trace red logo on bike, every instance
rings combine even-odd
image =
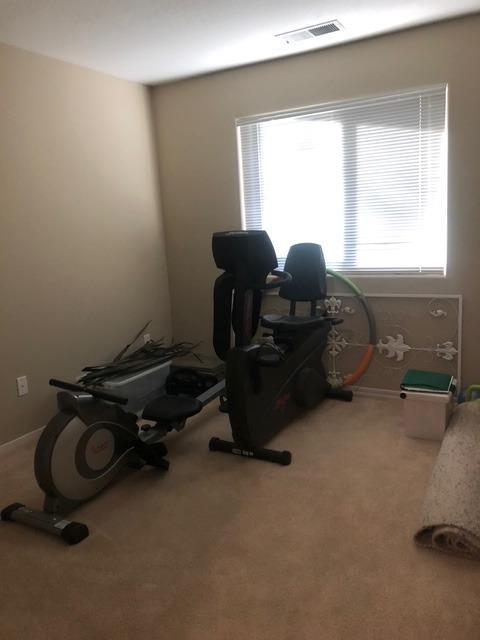
[[[97,445],[91,445],[91,449],[94,455],[102,452],[106,450],[108,446],[108,442],[106,439],[105,441]]]
[[[281,396],[277,397],[274,404],[274,410],[277,411],[283,410],[286,406],[291,397],[290,391]]]

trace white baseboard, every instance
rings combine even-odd
[[[353,391],[354,395],[370,397],[380,397],[393,399],[400,400],[400,391],[390,390],[385,389],[356,386],[348,387]]]
[[[39,432],[44,429],[44,425],[38,428],[19,437],[7,442],[0,445],[0,452],[4,452],[9,448],[7,447],[12,447],[18,444],[22,439],[26,444],[30,440],[35,441],[37,438],[38,440]]]

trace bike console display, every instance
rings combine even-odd
[[[216,266],[225,272],[216,279],[214,290],[214,323],[213,342],[216,354],[224,361],[231,346],[231,333],[232,327],[235,335],[235,346],[240,347],[248,345],[256,331],[260,316],[262,290],[268,287],[267,280],[268,273],[275,272],[278,283],[273,286],[280,286],[280,273],[275,271],[278,266],[277,258],[271,241],[267,233],[261,230],[250,230],[246,231],[232,231],[213,233],[212,250]]]

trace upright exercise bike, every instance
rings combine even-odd
[[[212,438],[209,445],[210,449],[287,465],[291,463],[291,452],[263,448],[280,430],[305,411],[314,408],[325,398],[352,401],[352,391],[332,388],[326,378],[322,357],[331,328],[343,320],[327,316],[322,303],[326,297],[326,266],[320,245],[311,243],[298,244],[291,247],[286,260],[284,272],[271,282],[266,279],[270,272],[277,273],[277,258],[271,241],[265,231],[242,231],[213,234],[213,252],[217,266],[225,271],[215,282],[214,345],[217,355],[226,361],[226,394],[233,441]],[[289,315],[259,315],[263,291],[273,288],[279,288],[279,296],[290,303]],[[271,332],[256,344],[251,344],[251,337],[259,325]],[[296,315],[296,309],[299,302],[309,303],[309,315]],[[236,327],[245,327],[241,313],[248,314],[248,333],[235,331]],[[236,345],[231,349],[230,320],[232,314]],[[319,305],[323,313],[318,314]]]

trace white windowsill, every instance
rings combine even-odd
[[[388,278],[392,278],[396,279],[401,278],[434,279],[445,279],[447,276],[447,274],[439,274],[427,273],[423,274],[415,273],[404,273],[382,272],[374,274],[354,273],[347,273],[339,271],[338,273],[343,276],[354,279],[359,278],[379,278],[383,279]],[[335,277],[328,274],[327,274],[327,277]]]

